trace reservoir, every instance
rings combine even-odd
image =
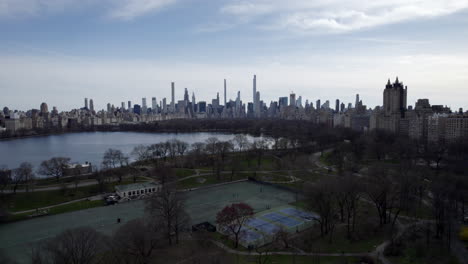
[[[225,133],[209,133],[205,132],[191,133],[151,133],[129,132],[84,132],[82,133],[75,133],[7,140],[5,141],[0,141],[0,166],[5,165],[10,169],[16,168],[23,162],[30,162],[36,170],[42,161],[55,157],[66,157],[71,158],[71,162],[76,163],[80,163],[89,162],[99,167],[102,161],[103,155],[106,150],[111,148],[120,150],[131,158],[130,154],[134,147],[138,145],[143,145],[147,146],[158,143],[165,142],[172,139],[177,139],[192,144],[196,142],[203,142],[211,137],[215,137],[222,141],[232,140],[235,134]],[[251,136],[247,136],[251,142],[255,139]]]

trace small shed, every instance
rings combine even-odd
[[[154,182],[145,182],[143,183],[137,183],[125,185],[119,185],[115,186],[115,191],[120,198],[123,199],[131,199],[142,198],[150,195],[159,191],[161,187],[159,186],[161,185]]]

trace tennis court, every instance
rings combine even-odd
[[[56,215],[46,216],[23,221],[0,225],[0,250],[2,250],[19,263],[29,263],[30,244],[55,236],[66,229],[84,226],[89,226],[109,236],[125,222],[143,216],[145,203],[141,200],[110,206],[100,207]],[[295,194],[291,192],[271,186],[267,186],[246,181],[185,192],[186,200],[186,210],[194,224],[208,221],[215,224],[216,214],[225,206],[234,203],[244,202],[253,207],[256,213],[264,211],[269,207],[283,206],[295,201]],[[250,240],[258,240],[262,234],[254,230],[247,235]],[[271,225],[262,226],[256,225],[265,232],[272,232]],[[122,218],[122,223],[117,223],[116,218]]]
[[[240,244],[246,247],[251,246],[261,246],[270,242],[276,233],[278,231],[282,229],[290,233],[299,232],[310,227],[315,223],[314,219],[319,217],[318,215],[312,212],[308,212],[302,209],[296,208],[289,205],[284,205],[282,206],[276,207],[256,214],[243,225],[241,235]]]

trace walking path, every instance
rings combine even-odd
[[[17,215],[17,214],[32,213],[49,209],[59,206],[70,204],[81,201],[89,200],[90,201],[99,200],[103,199],[101,195],[97,195],[95,196],[94,196],[78,199],[62,203],[54,205],[43,207],[35,209],[28,210],[15,212],[12,212],[12,214]]]

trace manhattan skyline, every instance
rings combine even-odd
[[[468,1],[396,1],[388,0],[377,3],[365,1],[292,1],[286,6],[280,1],[221,1],[217,2],[172,0],[120,1],[81,1],[61,0],[44,2],[37,0],[3,0],[0,6],[0,29],[3,33],[0,37],[0,87],[2,91],[0,105],[22,110],[36,108],[41,101],[64,110],[81,106],[83,98],[94,98],[95,109],[105,109],[107,101],[118,105],[122,100],[140,102],[142,97],[147,97],[149,106],[152,97],[171,99],[170,82],[176,82],[176,97],[181,99],[185,87],[196,93],[197,100],[210,101],[218,92],[223,95],[223,80],[227,79],[227,100],[236,98],[239,90],[244,101],[251,101],[251,76],[256,74],[262,99],[266,102],[274,101],[293,92],[313,102],[318,99],[333,101],[337,98],[345,102],[354,102],[354,94],[360,94],[370,108],[382,104],[382,88],[388,78],[400,77],[411,90],[407,103],[412,105],[420,98],[428,98],[432,104],[444,104],[454,109],[467,108],[468,86]]]

